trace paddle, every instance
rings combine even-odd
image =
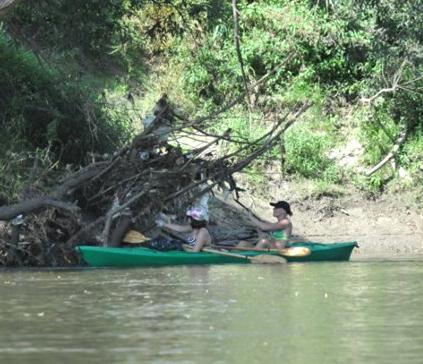
[[[280,256],[285,257],[301,257],[310,255],[311,253],[310,249],[306,247],[293,247],[281,249],[259,249],[240,247],[232,247],[227,246],[223,247],[217,247],[222,248],[229,250],[235,250],[269,252],[277,252]],[[283,263],[279,260],[282,258],[271,255],[260,255],[253,257],[247,257],[243,255],[220,251],[215,249],[204,248],[201,250],[205,251],[209,250],[209,251],[217,254],[226,255],[230,254],[230,256],[244,259],[248,259],[253,260],[257,263]],[[129,230],[126,234],[122,241],[126,243],[137,244],[145,242],[151,240],[141,233],[135,230]],[[182,238],[179,235],[178,238]]]
[[[307,256],[311,254],[311,250],[309,248],[305,247],[291,247],[287,248],[279,249],[278,252],[280,255],[288,257],[302,257]]]
[[[260,218],[251,211],[250,208],[249,208],[242,203],[237,199],[234,199],[234,201],[244,209],[250,214],[256,218],[256,219],[260,220]]]
[[[250,260],[251,263],[269,264],[280,263],[286,263],[286,259],[278,256],[272,255],[264,255],[266,254],[250,257],[239,254],[236,254],[228,252],[224,252],[219,250],[203,247],[201,251],[206,252],[227,256],[238,258],[246,260]],[[168,231],[168,233],[187,243],[187,239],[177,233]],[[189,245],[185,244],[182,245],[189,250],[193,248]]]
[[[311,254],[311,250],[309,248],[305,247],[291,247],[279,249],[259,249],[244,247],[226,247],[225,245],[224,249],[233,250],[253,251],[272,252],[276,252],[280,255],[286,257],[302,257],[307,256]]]
[[[249,257],[251,256],[245,256],[240,254],[236,254],[228,252],[224,252],[219,250],[207,248],[203,248],[202,251],[221,255],[231,257],[247,260],[248,260],[252,263],[263,264],[276,264],[274,263],[282,264],[286,263],[286,259],[282,257],[274,255],[265,255],[265,254]]]
[[[141,233],[135,230],[129,230],[125,235],[123,239],[122,238],[122,242],[127,243],[136,244],[145,242],[151,239],[147,237]]]

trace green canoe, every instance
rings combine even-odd
[[[187,265],[222,264],[234,263],[241,264],[250,263],[250,260],[206,252],[191,253],[182,251],[157,251],[142,247],[126,248],[120,248],[87,246],[81,245],[76,248],[81,255],[85,262],[94,267],[131,267],[154,266]],[[348,261],[352,252],[353,248],[357,246],[357,242],[344,242],[324,244],[311,242],[290,243],[290,246],[308,247],[311,251],[311,255],[300,257],[285,257],[290,262],[331,261]],[[278,254],[276,253],[266,253],[254,251],[236,251],[237,254],[249,256],[254,256],[262,254]]]

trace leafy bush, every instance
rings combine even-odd
[[[368,117],[368,119],[362,121],[360,139],[365,148],[366,152],[364,160],[367,164],[372,165],[380,161],[393,145],[397,136],[399,128],[392,119],[388,109],[386,109],[386,104],[382,104],[375,107],[372,113]]]
[[[2,66],[0,70],[0,108],[5,111],[0,115],[1,137],[1,148],[19,151],[50,147],[59,159],[66,163],[81,163],[89,151],[101,153],[113,150],[128,136],[129,127],[125,119],[111,119],[96,100],[97,96],[85,85],[80,82],[64,77],[39,61],[34,54],[14,45],[6,35],[1,31],[0,36],[0,62]]]
[[[423,186],[423,125],[419,125],[419,126],[415,133],[404,147],[398,157],[400,164],[409,170],[414,180],[417,185]]]
[[[284,141],[286,153],[286,167],[289,172],[299,174],[304,177],[309,178],[322,179],[327,181],[336,182],[339,180],[339,173],[336,167],[330,159],[324,155],[329,145],[324,134],[313,132],[303,127],[296,127],[289,130],[285,135]]]
[[[116,52],[117,50],[122,51],[129,49],[141,51],[141,41],[135,27],[137,25],[128,20],[136,9],[139,1],[125,0],[118,1],[114,0],[93,0],[89,1],[79,0],[70,1],[64,0],[50,1],[34,0],[29,4],[24,2],[18,5],[15,11],[15,17],[14,21],[18,21],[24,31],[37,30],[35,38],[41,44],[53,44],[61,50],[78,48],[83,54],[98,58],[99,62],[112,51]]]
[[[133,87],[133,78],[150,72],[143,80],[142,103],[164,92],[170,94],[178,105],[189,105],[189,114],[208,114],[244,92],[244,82],[234,44],[231,2],[222,0],[168,1],[127,0],[57,1],[34,0],[30,2],[20,2],[8,24],[40,48],[61,64],[62,71],[55,71],[29,52],[13,47],[3,34],[0,41],[0,107],[6,110],[0,117],[5,145],[13,144],[17,148],[35,148],[51,145],[54,151],[73,161],[80,160],[87,151],[108,151],[126,137],[131,116],[127,111],[108,106],[91,85],[96,76],[106,69],[112,70],[118,90]],[[360,129],[361,141],[366,151],[364,163],[374,165],[390,150],[400,130],[406,126],[410,136],[397,157],[398,162],[417,177],[419,169],[423,108],[421,52],[422,48],[420,2],[416,0],[397,2],[386,0],[311,1],[307,0],[266,0],[260,1],[238,0],[241,50],[248,85],[273,71],[265,83],[251,90],[249,104],[243,102],[208,125],[211,131],[220,133],[231,127],[234,137],[252,140],[269,128],[265,120],[275,120],[301,101],[311,101],[318,106],[304,117],[309,129],[293,128],[285,137],[288,171],[309,178],[317,178],[324,184],[341,181],[340,171],[326,156],[327,147],[346,130]],[[380,191],[396,171],[387,168],[365,182],[375,191]],[[366,110],[369,114],[363,121],[356,107],[361,98],[376,95],[385,89]],[[280,151],[276,148],[264,157],[271,160],[280,158]],[[399,89],[388,91],[399,74]],[[75,70],[90,73],[82,79],[75,77]],[[281,66],[285,59],[292,54],[292,58]],[[115,68],[116,64],[127,66]]]
[[[0,201],[3,198],[8,204],[21,199],[24,188],[29,195],[32,197],[34,196],[30,193],[35,191],[43,185],[44,188],[49,183],[46,180],[47,170],[49,170],[48,177],[52,177],[56,174],[51,169],[54,163],[51,159],[50,151],[47,149],[38,149],[31,152],[26,151],[12,152],[8,150],[0,151]],[[40,185],[40,179],[43,179]],[[27,184],[29,180],[30,185]]]

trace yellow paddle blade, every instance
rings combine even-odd
[[[279,249],[278,251],[280,255],[290,257],[302,257],[307,256],[311,254],[311,250],[309,248],[305,247],[288,247],[290,248]]]
[[[261,255],[254,256],[252,257],[248,257],[248,259],[252,262],[250,263],[267,264],[283,264],[287,262],[287,260],[280,256],[263,254]]]
[[[133,244],[146,242],[146,241],[150,240],[150,239],[141,233],[137,231],[133,230],[129,230],[126,234],[123,239],[123,242],[127,243],[131,243]]]

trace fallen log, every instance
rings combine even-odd
[[[11,244],[11,229],[8,223],[0,232],[0,265],[57,265],[76,264],[80,261],[73,251],[75,244],[83,243],[110,245],[118,245],[127,230],[134,229],[152,237],[155,232],[154,218],[161,212],[174,215],[178,218],[183,218],[187,207],[218,186],[238,191],[233,174],[243,169],[278,143],[283,132],[308,108],[307,104],[297,105],[293,113],[287,112],[262,136],[248,144],[242,143],[234,152],[221,155],[206,152],[221,139],[230,140],[230,130],[216,136],[201,147],[193,150],[182,149],[178,144],[177,135],[172,137],[157,132],[156,127],[171,126],[176,130],[183,130],[184,124],[178,124],[175,115],[166,98],[162,98],[156,110],[154,119],[145,132],[135,137],[131,143],[109,156],[93,156],[93,162],[72,173],[67,170],[57,185],[36,197],[20,201],[8,206],[0,206],[0,220],[10,220],[19,215],[24,215],[24,222],[20,227],[15,241]],[[217,222],[223,226],[212,228],[222,239],[231,239],[249,235],[242,224],[225,227],[225,216]],[[189,121],[184,127],[193,127]]]
[[[65,202],[51,198],[51,197],[44,196],[40,198],[27,200],[8,206],[4,206],[0,207],[0,220],[8,220],[12,219],[21,214],[25,214],[34,212],[42,208],[47,207],[52,207],[63,210],[67,211],[74,214],[80,212],[80,208],[74,204]]]

